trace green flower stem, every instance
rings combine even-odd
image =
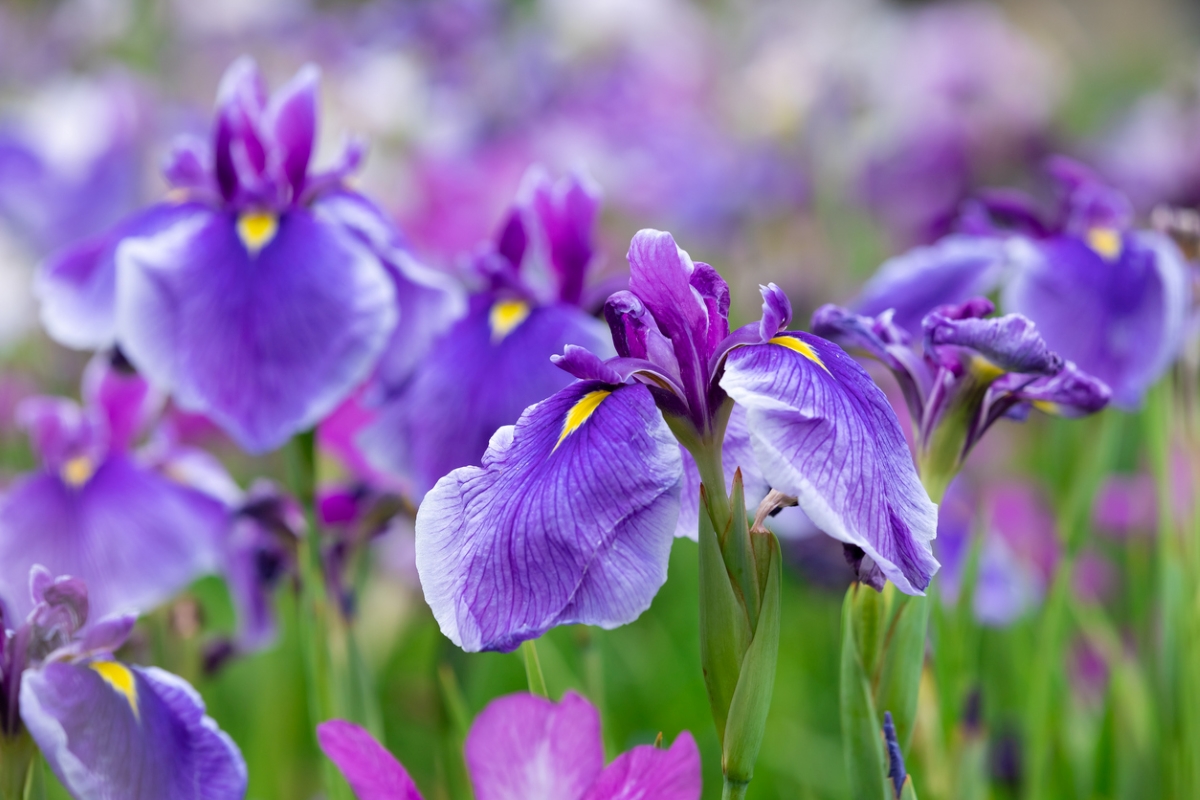
[[[549,697],[535,642],[534,640],[526,640],[521,646],[529,689],[530,693],[542,697]]]
[[[33,767],[38,755],[37,746],[26,731],[14,736],[0,735],[0,800],[25,800],[31,781]]]
[[[741,800],[746,797],[748,787],[748,783],[732,783],[726,780],[723,786],[722,796],[722,800]]]

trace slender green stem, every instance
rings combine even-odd
[[[27,731],[14,736],[5,736],[0,733],[0,800],[24,800],[30,782],[31,770],[38,754],[37,748]]]
[[[746,795],[749,783],[735,782],[731,782],[727,780],[723,784],[722,800],[742,800]]]
[[[529,689],[532,694],[543,697],[549,697],[538,654],[535,641],[529,640],[522,643],[521,647],[523,655]]]

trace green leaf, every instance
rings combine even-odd
[[[901,790],[900,800],[917,800],[917,796],[911,775],[906,778]]]
[[[728,781],[750,782],[762,741],[774,686],[779,645],[781,592],[781,555],[778,541],[773,533],[754,535],[768,537],[769,562],[758,625],[742,663],[740,674],[730,707],[723,747],[724,772]]]
[[[875,708],[868,678],[858,650],[855,620],[856,594],[861,591],[875,591],[855,583],[848,590],[843,606],[840,681],[840,709],[845,760],[851,800],[893,800],[893,792],[886,775],[881,722]]]
[[[895,612],[885,642],[879,681],[875,696],[877,708],[891,712],[896,727],[898,740],[906,755],[910,743],[917,713],[918,696],[926,649],[926,634],[929,616],[930,602],[928,597],[908,596],[897,592]]]
[[[704,488],[701,494],[698,534],[699,538],[700,640],[701,662],[710,703],[719,738],[723,744],[730,705],[737,686],[742,658],[750,646],[751,632],[747,614],[731,583],[715,529],[709,514]]]

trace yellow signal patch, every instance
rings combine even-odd
[[[831,375],[828,369],[814,349],[807,343],[797,337],[781,335],[782,336],[776,336],[769,340],[769,343],[783,346],[796,352],[815,363]]]
[[[1090,229],[1087,234],[1087,242],[1091,248],[1105,259],[1114,260],[1120,256],[1122,249],[1122,240],[1120,232],[1116,229],[1104,227],[1096,227]]]
[[[489,324],[491,329],[493,342],[501,341],[521,324],[529,315],[531,311],[530,306],[522,300],[502,300],[495,303],[492,307],[489,314]]]
[[[69,485],[77,488],[85,484],[93,476],[96,466],[88,456],[77,456],[70,459],[61,467],[60,474],[63,480]]]
[[[578,429],[596,410],[602,401],[612,393],[608,390],[596,390],[583,395],[567,413],[560,436],[555,446],[554,451],[561,444],[566,437]]]
[[[243,244],[251,255],[257,255],[275,236],[278,230],[278,217],[272,213],[260,211],[243,212],[239,217],[237,223],[237,232]]]
[[[100,675],[111,687],[125,697],[135,715],[138,714],[137,690],[134,676],[131,670],[119,662],[113,661],[96,661],[89,664],[90,668]]]

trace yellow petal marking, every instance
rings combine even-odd
[[[826,366],[813,348],[807,343],[797,337],[781,335],[771,338],[768,343],[783,346],[796,352],[815,363],[831,375],[832,375]]]
[[[257,255],[275,236],[278,230],[278,218],[272,213],[260,211],[243,212],[239,217],[237,223],[237,232],[243,244],[251,255]]]
[[[989,383],[994,381],[1006,372],[1003,369],[985,357],[976,355],[972,358],[970,367],[973,373],[979,380]]]
[[[1122,249],[1122,240],[1120,232],[1116,229],[1105,227],[1094,227],[1087,232],[1087,241],[1090,247],[1105,259],[1114,260],[1120,256]]]
[[[502,340],[520,325],[529,315],[531,310],[529,305],[521,300],[503,300],[495,303],[490,310],[489,319],[493,342],[498,342]]]
[[[93,476],[96,466],[88,456],[77,456],[68,460],[61,468],[60,473],[64,482],[73,487],[79,487],[85,484]]]
[[[561,444],[566,437],[578,429],[595,411],[603,400],[612,393],[608,390],[596,390],[583,395],[567,413],[560,436],[555,446],[554,451]]]
[[[94,661],[89,666],[97,673],[115,690],[124,696],[136,716],[139,712],[136,683],[132,671],[122,664],[115,661]]]
[[[1031,402],[1033,406],[1044,413],[1056,416],[1061,415],[1061,410],[1058,404],[1051,401],[1038,400]]]

